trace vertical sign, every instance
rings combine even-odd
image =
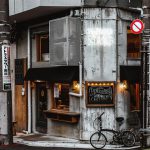
[[[2,80],[3,90],[6,91],[11,90],[11,83],[10,68],[10,46],[6,45],[2,45]]]

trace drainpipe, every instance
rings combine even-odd
[[[144,13],[142,8],[137,8],[129,7],[134,10],[139,10],[141,12],[141,16],[139,17],[143,18],[143,15]]]
[[[31,111],[31,94],[30,81],[28,81],[28,131],[26,132],[31,133],[31,114],[32,116]],[[27,38],[28,42],[28,55],[27,53],[28,57],[28,60],[27,58],[28,64],[29,65],[27,65],[29,70],[30,66],[31,66],[31,61],[30,57],[31,59],[30,55],[31,57],[30,50],[30,30],[28,27],[28,40]]]
[[[82,65],[79,61],[79,81],[80,89],[79,93],[77,93],[69,92],[69,95],[74,96],[81,97],[82,95]]]

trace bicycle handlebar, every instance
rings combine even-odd
[[[104,112],[97,118],[100,120],[102,116],[105,112]]]

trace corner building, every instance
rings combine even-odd
[[[106,3],[105,1],[85,0],[86,1],[78,0],[55,0],[55,2],[51,0],[30,1],[16,0],[9,0],[10,15],[10,19],[13,24],[12,35],[11,55],[13,102],[13,118],[16,123],[16,128],[18,132],[26,131],[35,133],[39,132],[51,135],[71,138],[83,140],[89,140],[90,135],[94,132],[93,124],[93,120],[104,111],[105,113],[103,117],[103,127],[118,129],[117,117],[123,117],[124,121],[121,128],[127,128],[132,126],[140,128],[142,119],[140,93],[140,60],[141,38],[140,34],[136,35],[131,32],[130,27],[131,22],[135,19],[140,18],[140,10],[135,8],[140,7],[140,1],[125,1],[119,2],[111,0]]]

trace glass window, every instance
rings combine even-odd
[[[141,42],[141,38],[140,34],[133,34],[129,28],[127,31],[127,58],[130,58],[135,59],[140,58],[140,52]]]
[[[37,61],[49,61],[49,38],[48,34],[44,34],[40,35],[42,34],[37,34],[36,37],[36,42],[37,56]]]
[[[49,61],[49,28],[48,24],[44,24],[46,25],[42,25],[31,29],[31,40],[32,56],[32,62],[47,61]]]
[[[56,109],[64,110],[69,111],[69,90],[70,86],[69,84],[55,83],[54,86],[54,106],[52,106]]]

